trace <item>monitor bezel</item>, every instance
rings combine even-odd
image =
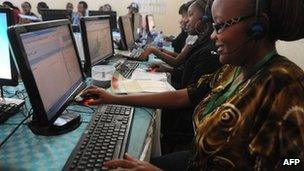
[[[132,48],[135,43],[134,32],[133,34],[132,24],[131,17],[130,17],[126,15],[124,16],[120,16],[118,20],[119,21],[118,23],[120,31],[121,38],[122,42],[122,46],[124,50],[131,50]],[[128,18],[130,21],[132,33],[133,41],[133,43],[129,45],[127,43],[125,31],[123,21],[122,23],[123,18]]]
[[[86,22],[90,21],[107,20],[110,22],[110,16],[108,15],[103,15],[101,16],[96,16],[82,17],[80,20],[81,33],[83,45],[84,49],[83,47],[85,57],[84,72],[87,74],[85,75],[91,76],[91,67],[96,65],[109,58],[113,56],[114,54],[114,48],[113,41],[112,28],[110,23],[111,36],[111,39],[112,53],[101,59],[100,59],[93,63],[91,60],[91,58],[89,48],[89,43],[88,39],[87,34]]]
[[[18,84],[18,73],[15,62],[13,58],[12,51],[11,53],[10,47],[8,47],[10,52],[10,56],[11,74],[11,79],[8,79],[0,78],[0,86],[17,86]],[[3,8],[0,8],[0,13],[6,13],[7,21],[8,28],[13,25],[14,25],[13,15],[12,10]]]
[[[65,13],[66,14],[66,18],[61,18],[64,19],[70,19],[68,18],[69,14],[69,11],[68,10],[58,9],[40,9],[41,15],[42,20],[45,21],[50,21],[57,20],[59,19],[46,20],[45,18],[45,14],[49,12],[62,12],[63,15]]]
[[[105,15],[109,15],[110,17],[110,22],[112,30],[112,31],[116,31],[118,29],[117,26],[117,12],[115,11],[101,11],[89,10],[89,16],[96,16]]]
[[[154,18],[153,19],[154,26],[155,28],[155,22],[154,15],[150,14],[148,15],[146,15],[146,24],[147,28],[146,28],[148,33],[151,33],[153,31],[150,29],[149,18],[150,17]]]
[[[81,63],[80,59],[75,40],[73,34],[70,22],[69,20],[54,20],[50,21],[23,25],[18,25],[10,27],[8,31],[9,33],[9,37],[12,48],[15,54],[19,58],[16,58],[24,84],[28,94],[34,112],[32,120],[36,122],[39,126],[49,126],[53,124],[55,120],[59,117],[69,104],[75,97],[78,94],[86,87],[85,81],[85,77],[81,71],[81,79],[76,87],[68,97],[64,101],[64,102],[57,107],[58,111],[53,113],[55,113],[52,118],[48,119],[47,112],[45,111],[43,103],[37,87],[36,82],[31,69],[26,52],[21,39],[20,35],[26,33],[56,27],[65,26],[69,29],[71,36],[75,49],[75,53],[76,53],[80,71],[82,70]]]

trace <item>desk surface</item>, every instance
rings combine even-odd
[[[39,136],[32,133],[26,124],[22,125],[4,145],[0,150],[0,170],[8,170],[6,169],[15,170],[61,170],[89,122],[92,115],[92,110],[86,107],[73,105],[69,105],[68,110],[81,114],[82,120],[83,122],[78,129],[63,135],[47,137],[45,136]],[[126,152],[139,159],[146,141],[147,133],[152,121],[153,121],[151,117],[155,114],[154,110],[145,108],[135,108],[135,111],[129,139],[129,145]],[[24,118],[27,113],[26,108],[11,118],[5,123],[0,126],[0,141],[3,141],[12,131]],[[7,90],[13,94],[17,90],[21,91],[24,90],[22,85],[16,88]],[[31,108],[29,102],[27,102],[27,108]],[[10,96],[9,92],[6,96]]]

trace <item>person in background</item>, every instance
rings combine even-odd
[[[19,24],[23,24],[28,23],[40,21],[38,16],[35,13],[31,12],[31,8],[32,8],[30,3],[28,2],[23,2],[21,5],[22,10],[22,14],[27,16],[31,16],[37,19],[33,20],[32,20],[25,18],[20,17]]]
[[[13,11],[14,23],[18,24],[19,22],[20,16],[19,18],[20,10],[20,9],[12,4],[12,3],[8,1],[4,1],[2,4],[4,8],[8,8],[12,10]]]
[[[72,3],[70,2],[69,1],[66,5],[66,10],[70,11],[74,11],[74,7]]]
[[[99,8],[99,11],[112,11],[112,8],[110,4],[106,4],[102,6]]]
[[[130,17],[132,17],[132,13],[133,14],[139,13],[139,5],[137,3],[133,2],[127,7],[128,11],[128,14],[126,14]]]
[[[80,23],[80,18],[86,16],[88,16],[88,6],[86,2],[82,1],[81,1],[78,3],[77,10],[78,8],[77,12],[72,15],[72,24],[74,25],[78,25],[79,27]]]
[[[37,5],[37,12],[38,12],[40,16],[37,16],[41,19],[42,19],[41,14],[41,9],[49,9],[49,6],[44,2],[39,2]]]

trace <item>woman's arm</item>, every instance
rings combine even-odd
[[[174,91],[159,93],[147,94],[125,95],[114,95],[107,92],[103,89],[95,87],[91,87],[84,91],[83,95],[90,95],[95,97],[95,99],[88,102],[88,105],[98,105],[103,103],[110,104],[130,105],[131,106],[142,106],[154,108],[182,108],[190,106],[190,100],[188,96],[188,92],[187,89],[185,89]]]

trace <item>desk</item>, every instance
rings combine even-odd
[[[0,150],[0,170],[51,170],[61,170],[86,127],[92,116],[92,110],[83,106],[69,105],[68,110],[76,111],[81,115],[83,122],[78,129],[66,134],[58,136],[52,136],[50,137],[34,135],[26,125],[22,125],[4,145]],[[149,141],[153,135],[153,131],[155,127],[155,119],[151,118],[151,116],[155,117],[155,110],[144,108],[135,108],[135,111],[129,139],[129,145],[127,149],[127,152],[136,158],[148,159],[149,156],[142,155],[144,151],[149,152],[149,149],[153,143]],[[31,107],[27,99],[27,108],[20,112],[10,119],[4,124],[0,125],[0,141],[3,141],[8,134],[16,127],[16,124],[20,123],[24,118],[27,113],[27,110]],[[13,92],[19,89],[20,91],[24,90],[22,84],[14,90],[7,90]],[[7,96],[10,96],[10,93],[6,93]],[[26,96],[26,92],[22,94]]]

